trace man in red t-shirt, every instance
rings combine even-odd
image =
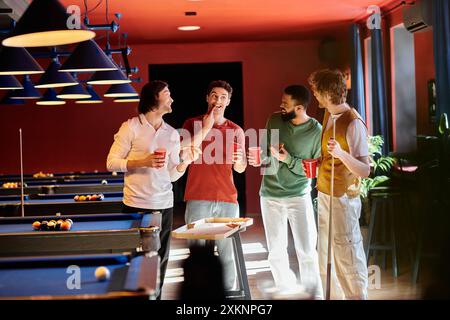
[[[189,145],[202,148],[202,156],[196,161],[190,165],[185,193],[186,209],[185,216],[186,224],[208,217],[239,217],[239,207],[237,199],[237,191],[234,185],[232,169],[240,173],[244,172],[247,164],[245,157],[245,138],[243,130],[236,124],[224,117],[225,108],[229,105],[232,92],[232,88],[226,81],[218,80],[210,83],[208,87],[206,99],[208,106],[208,111],[205,115],[192,118],[185,121],[183,128],[190,132],[190,140],[183,139],[183,146]],[[224,286],[226,290],[232,290],[235,284],[236,276],[236,270],[233,255],[231,239],[225,239],[216,242],[218,250],[224,269]]]

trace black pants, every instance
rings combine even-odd
[[[124,213],[134,213],[139,212],[152,213],[158,211],[162,213],[162,219],[160,231],[160,236],[161,248],[157,251],[160,258],[160,288],[158,296],[159,300],[160,299],[166,271],[169,257],[170,243],[170,237],[172,228],[173,220],[173,208],[161,209],[147,209],[131,207],[124,204],[122,211]]]

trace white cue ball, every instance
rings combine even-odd
[[[98,281],[104,281],[109,279],[110,277],[110,272],[108,268],[102,266],[97,268],[96,268],[95,272],[95,276]]]

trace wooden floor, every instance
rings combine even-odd
[[[261,288],[266,287],[274,282],[273,281],[266,255],[268,255],[263,226],[260,215],[249,216],[254,219],[254,225],[248,228],[242,235],[243,250],[251,293],[253,300],[266,299],[270,298],[262,292]],[[411,275],[409,267],[400,266],[400,274],[396,279],[392,275],[392,271],[389,266],[386,270],[381,269],[380,276],[380,287],[376,288],[373,284],[369,286],[369,299],[374,300],[386,300],[421,299],[421,290],[420,285],[411,283],[410,279]],[[172,238],[169,263],[164,285],[162,299],[165,300],[176,300],[178,296],[178,291],[183,280],[183,271],[181,267],[182,261],[187,258],[189,252],[186,241]],[[291,270],[298,270],[296,257],[291,238],[288,250],[290,257]],[[175,214],[174,219],[174,229],[184,224],[182,214]],[[363,237],[366,231],[363,229]]]

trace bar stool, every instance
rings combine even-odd
[[[401,194],[397,189],[389,187],[378,187],[370,190],[369,195],[371,202],[371,213],[369,223],[368,237],[365,248],[367,261],[368,263],[371,253],[373,253],[375,262],[377,262],[377,255],[378,251],[383,251],[383,259],[382,266],[384,270],[386,267],[386,252],[390,250],[392,257],[392,269],[394,278],[398,276],[397,249],[397,242],[395,222],[395,208],[394,204],[396,200],[401,200]],[[381,231],[376,236],[374,236],[375,231]]]
[[[441,204],[439,201],[440,186],[439,181],[441,173],[439,170],[439,163],[435,160],[422,164],[417,171],[417,184],[419,189],[416,196],[419,200],[417,222],[416,220],[417,235],[417,239],[414,260],[412,264],[412,270],[411,281],[414,285],[418,281],[420,270],[423,264],[423,258],[431,258],[438,259],[440,253],[435,250],[433,244],[426,246],[426,242],[433,242],[432,239],[439,239],[439,234],[446,233],[448,230],[439,230],[441,222],[445,220],[446,213],[444,208],[441,217],[439,208]]]

